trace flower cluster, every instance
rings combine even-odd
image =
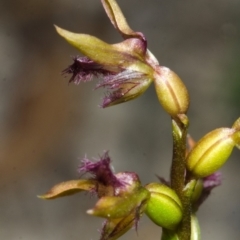
[[[101,82],[97,83],[96,88],[106,88],[108,92],[104,98],[101,106],[104,108],[134,99],[144,93],[153,81],[160,104],[172,119],[173,152],[171,172],[169,181],[159,177],[160,182],[152,182],[143,187],[137,174],[133,172],[126,172],[114,173],[110,165],[111,161],[107,151],[100,159],[93,161],[85,157],[79,167],[79,172],[83,175],[91,175],[84,179],[80,179],[63,182],[55,186],[48,192],[39,198],[52,199],[73,194],[84,191],[90,192],[98,197],[98,201],[93,208],[88,210],[87,213],[94,216],[105,218],[102,230],[100,240],[114,240],[118,238],[134,226],[136,230],[139,219],[145,213],[154,223],[162,228],[162,240],[200,240],[200,228],[195,214],[199,207],[207,198],[213,189],[221,184],[221,175],[218,171],[228,159],[234,147],[240,148],[240,117],[231,127],[220,128],[212,131],[196,142],[187,134],[188,122],[187,112],[189,104],[189,97],[187,89],[179,76],[167,67],[160,66],[157,60],[147,47],[147,42],[143,33],[133,31],[127,23],[120,8],[114,0],[100,0],[111,22],[124,39],[121,43],[109,44],[93,36],[82,34],[73,33],[56,26],[57,32],[84,55],[83,57],[76,56],[73,60],[73,64],[64,70],[62,74],[71,74],[69,82],[79,83],[89,81],[96,77],[101,78]]]

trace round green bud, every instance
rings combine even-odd
[[[165,185],[158,183],[151,183],[146,186],[146,189],[151,193],[150,198],[148,201],[147,206],[145,212],[150,219],[157,225],[167,229],[174,230],[178,225],[182,219],[182,205],[180,200],[176,192],[169,187]]]

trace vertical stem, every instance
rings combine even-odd
[[[183,193],[182,204],[183,202],[183,219],[179,227],[178,231],[178,235],[180,240],[190,240],[192,236],[191,231],[191,217],[192,213],[191,198],[196,185],[197,181],[196,179],[192,179],[185,187]]]
[[[190,197],[184,193],[185,183],[185,178],[186,164],[185,160],[186,148],[186,138],[187,134],[188,120],[187,116],[183,114],[183,115],[178,116],[179,118],[172,119],[172,124],[173,146],[173,156],[171,170],[171,186],[176,192],[180,198],[182,202],[183,206],[183,219],[178,230],[178,234],[179,240],[190,240],[191,234],[191,206]]]
[[[178,229],[178,234],[179,240],[190,240],[191,238],[191,215],[192,211],[191,206],[191,198],[188,196],[183,195],[181,199],[182,200],[183,208],[183,218],[181,223]]]
[[[171,187],[176,191],[179,196],[180,197],[181,197],[185,182],[185,163],[186,143],[186,127],[180,122],[178,122],[174,119],[172,119],[172,125],[173,145],[173,154],[172,158],[171,175]]]

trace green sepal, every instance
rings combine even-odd
[[[101,0],[105,10],[111,22],[114,26],[121,34],[125,39],[130,38],[142,38],[142,35],[139,33],[132,30],[129,26],[120,8],[115,0]]]
[[[120,196],[108,196],[100,198],[96,204],[94,208],[87,211],[88,214],[105,218],[115,219],[118,218],[122,218],[128,215],[132,210],[137,208],[140,206],[145,208],[146,203],[150,196],[150,193],[144,188],[142,187],[132,193],[128,193],[124,195]]]
[[[80,34],[71,32],[61,28],[57,26],[55,26],[56,29],[59,34],[60,35],[70,44],[75,47],[84,55],[88,57],[92,60],[100,64],[111,65],[115,66],[120,64],[123,60],[123,54],[115,49],[112,45],[108,44],[101,40],[93,36],[86,34]]]
[[[148,64],[144,63],[145,55],[145,50],[143,44],[140,39],[128,39],[120,43],[114,44],[109,44],[93,36],[86,34],[82,34],[74,33],[56,26],[55,27],[58,33],[70,44],[76,48],[84,55],[95,62],[103,66],[103,68],[113,72],[118,72],[122,69],[127,69],[140,72],[152,77],[153,70]]]
[[[84,191],[96,191],[96,184],[97,184],[95,180],[70,180],[72,181],[68,181],[60,183],[56,185],[45,194],[44,195],[40,195],[37,197],[48,200],[57,198],[65,196],[72,195],[79,192]]]
[[[126,216],[122,218],[114,219],[107,219],[103,227],[102,231],[102,235],[100,239],[101,240],[116,240],[130,229],[134,226],[133,225],[139,220],[135,218],[141,216],[143,212],[142,213],[141,208],[139,212],[138,212],[133,209],[131,213]]]

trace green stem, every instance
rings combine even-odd
[[[183,191],[182,199],[183,209],[183,218],[181,223],[178,229],[178,232],[179,240],[188,240],[192,239],[191,228],[191,218],[192,212],[191,199],[197,180],[193,179],[186,185]]]
[[[186,140],[188,123],[188,119],[186,115],[181,115],[177,117],[179,118],[172,119],[172,124],[173,146],[173,154],[171,170],[171,186],[176,192],[180,198],[182,202],[183,206],[183,219],[178,230],[178,234],[179,240],[190,240],[191,236],[191,204],[190,197],[184,193],[185,183],[185,178],[186,164],[185,160],[186,148]]]
[[[187,117],[188,116],[184,115],[185,121],[181,121],[181,119],[172,119],[172,125],[173,145],[173,153],[171,171],[171,187],[176,191],[180,198],[183,196],[183,191],[185,184],[185,166],[186,166],[185,162],[186,146],[187,126]]]

